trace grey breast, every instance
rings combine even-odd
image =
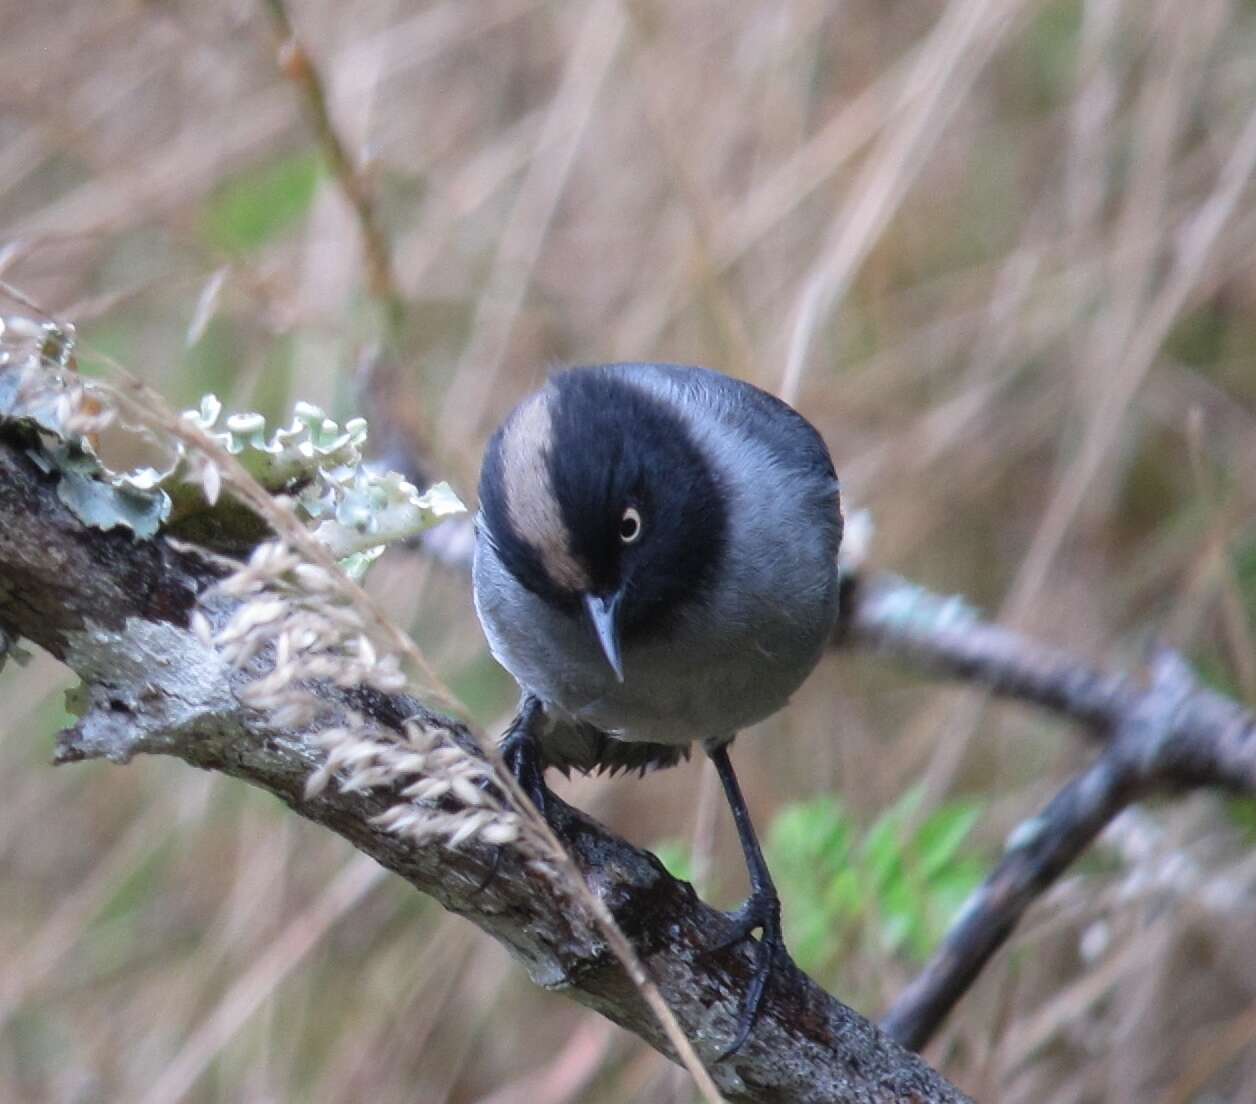
[[[603,697],[615,679],[590,632],[581,621],[556,609],[524,587],[503,564],[491,540],[484,531],[482,519],[477,522],[477,536],[473,566],[473,580],[476,609],[493,654],[525,690],[540,698],[548,706],[556,706],[576,716],[582,713],[587,706]]]

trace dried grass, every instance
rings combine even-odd
[[[470,497],[481,443],[497,417],[553,363],[644,356],[709,363],[789,391],[830,440],[849,497],[877,516],[874,561],[968,595],[1082,651],[1137,660],[1144,640],[1165,628],[1214,677],[1252,688],[1252,466],[1256,452],[1252,174],[1255,14],[1230,0],[1025,2],[554,5],[522,0],[351,3],[292,3],[292,19],[328,83],[330,113],[378,198],[408,316],[403,367],[434,429],[434,468]],[[0,770],[8,783],[0,823],[0,1097],[7,1099],[346,1099],[471,1101],[503,1092],[514,1078],[575,1100],[656,1101],[671,1093],[663,1061],[618,1035],[599,1035],[574,1005],[532,989],[492,946],[389,882],[365,878],[347,847],[237,786],[161,762],[45,771],[63,675],[43,659],[1,675]],[[6,12],[0,62],[0,276],[79,325],[84,344],[117,356],[178,405],[211,388],[280,415],[297,396],[348,415],[348,374],[380,325],[366,305],[357,224],[330,178],[292,225],[243,253],[207,231],[207,217],[233,180],[313,147],[298,95],[276,66],[271,26],[257,3],[82,4],[53,0]],[[1150,812],[1156,844],[1143,854],[1122,840],[1060,885],[956,1014],[929,1057],[984,1100],[1142,1101],[1256,1097],[1246,841],[1213,799]],[[832,791],[869,818],[924,773],[934,793],[984,794],[991,847],[1082,752],[1059,727],[846,658],[828,660],[789,712],[738,743],[738,763],[760,822],[787,799]],[[489,728],[513,707],[511,686],[485,659],[464,579],[401,558],[376,569],[377,596],[409,614],[424,655]],[[698,772],[690,766],[640,782],[572,782],[572,798],[642,841],[690,834]],[[871,1014],[910,973],[901,960],[845,960],[828,981]],[[710,882],[717,899],[740,898],[740,866],[730,825],[716,816]]]

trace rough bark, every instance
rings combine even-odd
[[[1122,811],[1145,796],[1208,787],[1249,795],[1256,792],[1256,718],[1232,700],[1199,684],[1187,664],[1173,652],[1163,650],[1150,665],[1150,680],[1103,671],[1067,651],[1038,643],[1015,631],[985,622],[955,598],[941,598],[901,579],[884,577],[851,586],[838,642],[873,648],[914,666],[981,684],[995,693],[1039,705],[1077,722],[1101,750],[1093,762],[1067,782],[1039,814],[1024,821],[1010,836],[1004,856],[964,906],[954,926],[919,976],[900,994],[880,1023],[896,1040],[916,1050],[924,1047],[1019,923],[1025,912]]]
[[[188,614],[218,572],[207,558],[165,539],[137,540],[126,529],[103,531],[83,525],[58,499],[54,481],[33,464],[20,437],[0,432],[0,632],[29,639],[67,664],[83,679],[86,705],[81,721],[58,739],[58,761],[103,757],[122,762],[139,753],[173,755],[199,767],[235,776],[275,794],[299,814],[336,832],[400,877],[501,941],[541,986],[563,992],[667,1052],[662,1031],[612,954],[548,878],[513,849],[504,849],[493,878],[494,849],[476,844],[453,851],[436,842],[421,845],[377,827],[371,819],[397,801],[397,795],[345,793],[332,786],[306,801],[303,787],[318,758],[298,733],[276,729],[264,715],[239,704],[239,677],[188,630]],[[704,1060],[710,1063],[730,1037],[753,964],[745,946],[708,954],[729,921],[700,901],[689,885],[671,878],[655,858],[559,802],[559,825],[591,888],[602,897],[634,944]],[[796,971],[774,978],[759,1025],[739,1054],[710,1068],[728,1099],[746,1101],[958,1101],[965,1098],[914,1055]],[[344,703],[393,725],[416,713],[473,747],[464,727],[409,698],[360,693]]]

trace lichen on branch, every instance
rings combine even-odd
[[[240,777],[279,796],[299,813],[328,827],[506,944],[539,983],[567,992],[686,1064],[707,1100],[960,1100],[964,1098],[923,1063],[795,971],[784,971],[748,1044],[731,1061],[703,1069],[727,1045],[752,971],[753,957],[744,945],[710,951],[729,922],[649,857],[557,802],[551,812],[559,835],[518,803],[509,779],[495,773],[493,749],[473,730],[400,689],[407,644],[346,577],[291,502],[280,508],[228,451],[192,422],[159,412],[134,424],[206,453],[222,477],[216,502],[205,494],[205,469],[189,469],[207,517],[217,518],[229,495],[268,520],[272,534],[243,559],[225,557],[213,542],[168,535],[172,523],[149,539],[118,525],[105,528],[86,521],[57,493],[62,475],[46,453],[66,438],[13,409],[0,416],[0,627],[8,642],[24,635],[82,674],[81,718],[57,743],[60,761],[158,753]],[[142,384],[120,397],[116,422],[93,408],[94,385],[65,376],[60,415],[96,417],[91,433],[130,422]]]

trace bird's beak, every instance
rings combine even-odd
[[[624,682],[624,673],[620,651],[617,613],[621,595],[617,592],[606,598],[592,594],[587,594],[583,602],[604,654],[620,683]]]

